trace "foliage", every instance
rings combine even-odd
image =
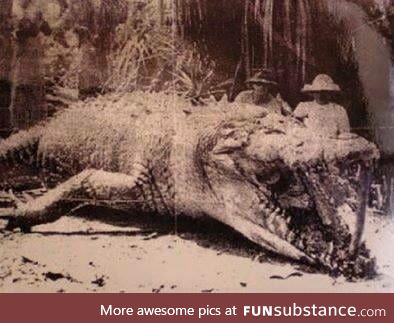
[[[394,34],[394,4],[392,0],[349,0],[362,7],[368,16],[368,24],[373,26],[393,44]]]
[[[43,39],[43,45],[47,50],[43,58],[44,72],[46,79],[57,86],[73,89],[78,89],[78,78],[80,59],[80,53],[76,39],[76,35],[71,32],[67,32],[67,38],[69,38],[69,42],[59,42],[54,35],[52,35]]]
[[[204,56],[197,51],[196,48],[186,48],[176,56],[176,64],[173,72],[174,80],[174,88],[177,93],[193,100],[199,100],[199,98],[207,96],[212,85],[213,79],[214,77],[215,63],[206,56]]]
[[[196,98],[208,92],[214,73],[214,64],[205,56],[197,51],[195,47],[186,45],[179,41],[175,31],[175,26],[171,24],[161,25],[157,6],[152,0],[143,4],[139,3],[131,4],[128,18],[126,23],[118,27],[109,59],[111,63],[110,70],[110,76],[105,85],[106,91],[125,92],[140,90],[175,92],[180,95],[190,98]]]
[[[109,77],[105,84],[106,91],[128,92],[138,89],[147,88],[152,81],[152,75],[158,74],[163,65],[165,65],[172,60],[175,50],[173,39],[170,28],[162,28],[158,20],[153,18],[157,15],[157,9],[152,0],[145,3],[133,3],[130,5],[128,18],[126,23],[119,26],[116,31],[109,59],[110,64],[109,73]]]

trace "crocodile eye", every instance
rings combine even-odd
[[[361,171],[361,165],[358,163],[354,163],[350,165],[349,170],[351,176],[356,176],[358,177]]]
[[[361,174],[361,164],[358,162],[353,162],[344,166],[342,172],[347,178],[355,180],[359,179]]]
[[[279,182],[281,178],[281,174],[278,172],[271,172],[273,173],[265,174],[256,174],[256,179],[262,184],[269,185],[273,185]]]

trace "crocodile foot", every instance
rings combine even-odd
[[[14,217],[16,218],[12,218],[8,219],[8,222],[5,228],[3,229],[6,231],[14,231],[15,229],[19,229],[24,233],[31,233],[31,230],[32,226],[28,224],[23,221],[22,222],[20,218]]]

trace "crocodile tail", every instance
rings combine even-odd
[[[17,133],[4,140],[0,141],[0,167],[10,167],[20,165],[27,165],[32,166],[36,164],[37,160],[37,154],[39,142],[45,128],[41,125],[38,125],[28,130],[24,130]]]

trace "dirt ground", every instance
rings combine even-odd
[[[178,234],[174,234],[172,229],[164,229],[162,223],[147,226],[148,219],[129,227],[110,225],[97,220],[77,217],[64,217],[55,223],[36,227],[31,234],[11,233],[0,233],[0,292],[183,292],[394,292],[394,262],[392,249],[394,245],[394,224],[369,215],[365,236],[369,246],[377,259],[379,275],[376,279],[368,281],[347,282],[342,278],[334,279],[324,274],[314,272],[309,268],[264,252],[235,233],[215,223],[198,223],[178,224]]]

